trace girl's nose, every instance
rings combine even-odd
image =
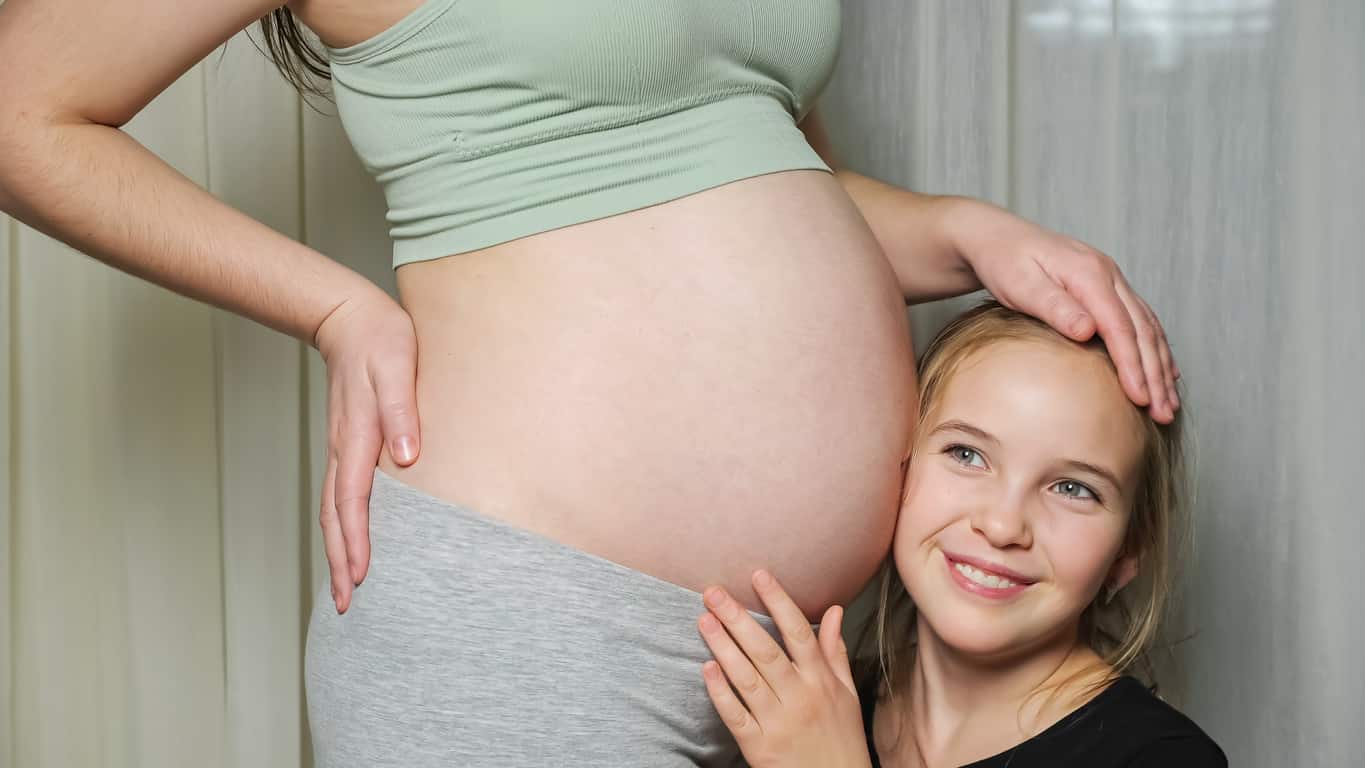
[[[995,548],[1002,549],[1013,547],[1028,548],[1032,545],[1031,529],[1027,507],[1028,502],[1023,494],[1011,493],[1004,495],[981,499],[974,509],[970,521],[973,529],[981,535]]]

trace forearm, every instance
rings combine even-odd
[[[980,288],[981,284],[958,248],[955,227],[959,218],[958,211],[971,201],[959,197],[927,195],[910,191],[846,170],[837,170],[836,176],[870,227],[892,266],[908,303],[912,304],[965,294]]]
[[[383,293],[364,277],[219,201],[120,130],[100,124],[83,122],[37,124],[24,127],[11,126],[0,146],[0,208],[22,222],[116,268],[180,293],[247,317],[311,344],[321,322],[346,299]]]

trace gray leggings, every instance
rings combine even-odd
[[[726,766],[744,764],[707,696],[699,668],[710,655],[695,627],[704,606],[698,593],[440,500],[377,470],[370,502],[372,557],[368,578],[355,592],[348,613],[337,616],[327,585],[316,595],[307,640],[305,671],[308,709],[317,768],[466,766]]]

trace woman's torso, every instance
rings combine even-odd
[[[405,264],[396,271],[402,302],[415,322],[419,351],[417,393],[422,432],[422,455],[414,466],[400,469],[384,454],[380,467],[407,483],[579,548],[694,589],[720,582],[757,607],[747,582],[754,567],[771,567],[812,617],[831,602],[848,600],[876,568],[890,541],[913,404],[913,363],[903,305],[893,273],[864,221],[834,177],[822,171],[789,171],[745,179],[655,206],[533,235],[458,256]],[[383,29],[416,4],[408,0],[393,7],[333,13],[315,3],[299,15],[329,43],[355,42]]]

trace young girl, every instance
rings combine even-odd
[[[759,570],[753,582],[783,636],[787,652],[721,588],[710,588],[698,627],[716,657],[702,668],[709,696],[754,766],[970,766],[974,768],[1045,766],[1227,766],[1219,747],[1195,725],[1129,674],[1150,672],[1147,660],[1169,590],[1170,551],[1182,486],[1180,420],[1160,426],[1127,401],[1103,345],[1074,343],[1021,314],[989,302],[961,316],[938,336],[921,359],[919,418],[892,553],[882,575],[880,603],[868,630],[880,649],[866,684],[856,687],[839,631],[842,614],[837,606],[827,612],[817,635],[771,575]]]

